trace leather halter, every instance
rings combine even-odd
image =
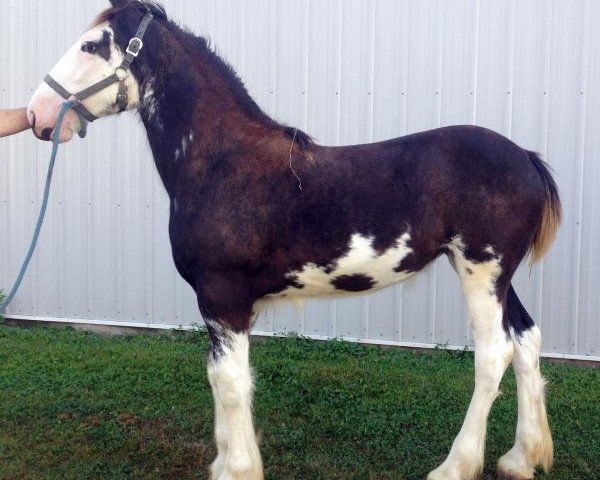
[[[112,75],[75,94],[70,93],[48,74],[43,80],[62,97],[66,100],[74,101],[73,109],[78,114],[81,124],[81,128],[79,132],[79,137],[84,138],[87,132],[87,123],[95,121],[98,117],[91,113],[82,103],[82,101],[103,90],[114,83],[118,83],[118,91],[116,99],[116,104],[119,108],[119,112],[123,111],[127,108],[128,102],[128,93],[125,81],[129,74],[130,66],[143,48],[143,38],[150,22],[153,18],[152,13],[147,13],[142,20],[136,32],[134,37],[130,39],[123,62],[117,67]]]

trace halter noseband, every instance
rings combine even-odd
[[[153,18],[152,13],[147,13],[142,20],[136,32],[134,37],[130,39],[125,55],[124,59],[120,66],[116,68],[114,73],[110,76],[75,94],[70,93],[48,74],[43,80],[63,98],[74,102],[73,108],[78,115],[81,123],[81,128],[79,132],[79,137],[84,138],[87,132],[87,123],[95,121],[98,117],[91,113],[82,103],[82,101],[95,94],[103,90],[114,83],[118,83],[118,91],[116,99],[116,104],[119,108],[119,112],[123,111],[127,108],[128,102],[128,93],[125,81],[129,74],[130,66],[143,48],[143,38],[150,22]]]

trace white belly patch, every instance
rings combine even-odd
[[[396,270],[404,259],[414,251],[407,245],[411,237],[407,232],[397,239],[393,246],[381,253],[377,252],[373,247],[374,237],[367,237],[357,233],[352,235],[349,244],[349,250],[344,256],[334,260],[329,266],[319,266],[313,263],[305,264],[300,270],[289,272],[287,278],[294,281],[294,285],[273,296],[282,297],[303,298],[319,296],[339,296],[383,288],[406,279],[411,276],[414,272]]]

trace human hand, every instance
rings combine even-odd
[[[12,135],[21,132],[30,128],[26,112],[26,108],[22,108],[18,109],[12,109],[4,110],[0,109],[0,137]]]

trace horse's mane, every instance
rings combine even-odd
[[[313,140],[309,135],[299,129],[291,127],[277,122],[265,113],[249,94],[243,82],[233,67],[216,52],[210,41],[203,37],[195,35],[190,29],[183,27],[169,19],[163,6],[152,0],[132,0],[119,6],[109,8],[100,13],[96,18],[93,25],[111,21],[120,13],[129,8],[138,8],[152,13],[155,19],[161,20],[171,33],[183,44],[198,51],[209,65],[213,67],[226,81],[230,89],[241,104],[242,108],[253,117],[269,127],[284,132],[302,151],[313,145]]]
[[[276,129],[283,131],[290,139],[295,141],[299,148],[303,150],[311,146],[313,142],[310,136],[299,129],[282,124],[277,122],[265,113],[249,94],[243,82],[233,67],[216,52],[210,41],[203,37],[197,36],[187,28],[182,28],[177,25],[174,26],[182,32],[184,38],[194,45],[203,53],[206,60],[216,71],[218,71],[227,82],[231,90],[242,104],[245,110],[253,116],[269,126]]]

